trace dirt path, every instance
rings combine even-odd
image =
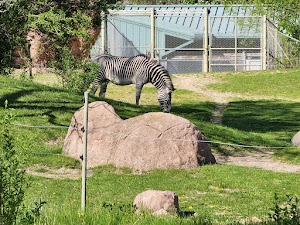
[[[80,169],[64,168],[65,167],[59,168],[52,168],[42,165],[36,165],[26,168],[26,172],[33,175],[40,176],[48,178],[59,179],[76,179],[81,178],[82,174],[82,172]],[[92,170],[88,170],[87,172],[87,176],[89,177],[92,176]]]
[[[256,153],[254,154],[250,154],[246,156],[225,156],[218,154],[214,154],[218,163],[221,164],[229,164],[242,166],[259,168],[276,172],[298,173],[300,173],[300,165],[294,165],[278,161],[276,161],[272,159],[271,158],[272,153]]]
[[[173,80],[176,88],[181,89],[185,89],[193,91],[202,95],[206,97],[210,101],[216,102],[216,106],[212,116],[212,122],[221,124],[222,122],[223,113],[225,110],[230,99],[237,98],[244,98],[246,97],[239,94],[229,93],[222,93],[214,91],[208,88],[208,85],[221,82],[212,76],[205,76],[200,78],[196,76],[188,75],[190,76],[177,76],[175,75]],[[260,152],[253,154],[248,154],[244,156],[226,156],[219,154],[214,153],[215,156],[218,163],[223,164],[228,164],[259,168],[276,172],[285,172],[300,173],[300,165],[294,165],[272,159],[272,152]],[[247,97],[252,100],[261,99],[259,96],[253,96]]]

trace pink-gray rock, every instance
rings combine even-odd
[[[158,112],[146,114],[125,120],[121,119],[110,105],[105,102],[94,102],[89,104],[88,141],[87,166],[91,167],[108,164],[112,164],[118,167],[127,167],[138,170],[145,171],[153,169],[182,168],[194,168],[205,163],[214,163],[216,162],[208,144],[200,141],[205,139],[197,127],[184,118],[170,114]],[[83,107],[74,114],[64,144],[63,154],[69,156],[79,159],[82,154],[82,139]]]
[[[148,190],[139,194],[135,197],[134,202],[133,204],[136,211],[138,213],[142,210],[147,210],[151,212],[152,214],[157,215],[171,215],[176,213],[179,212],[179,207],[178,196],[175,192],[169,191]]]
[[[293,145],[293,146],[298,147],[300,147],[300,131],[298,131],[293,137],[291,140]]]

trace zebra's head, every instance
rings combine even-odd
[[[172,92],[167,88],[163,90],[160,90],[158,93],[158,100],[163,110],[163,112],[168,113],[170,112],[171,108],[171,98]]]
[[[168,71],[157,61],[156,61],[152,59],[148,62],[150,62],[148,69],[150,76],[150,81],[158,90],[158,100],[163,110],[163,112],[169,113],[171,109],[171,97],[172,93],[175,89],[174,87]]]

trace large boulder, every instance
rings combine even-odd
[[[183,118],[170,114],[158,112],[149,113],[125,120],[122,120],[115,112],[112,106],[104,102],[94,102],[89,104],[88,139],[87,166],[91,167],[108,164],[112,164],[118,167],[127,167],[138,170],[145,171],[159,168],[163,169],[170,168],[193,168],[206,163],[216,163],[215,159],[211,152],[209,145],[205,141],[204,137],[194,124]],[[83,118],[83,107],[74,113],[64,144],[63,154],[69,156],[79,159],[82,154]]]

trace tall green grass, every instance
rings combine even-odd
[[[100,167],[94,170],[94,175],[87,180],[87,209],[85,217],[80,212],[81,180],[56,180],[36,177],[32,177],[32,184],[28,199],[34,198],[37,194],[47,201],[40,224],[55,224],[55,220],[61,224],[78,224],[84,217],[88,224],[133,224],[138,220],[137,224],[198,224],[193,221],[208,219],[213,224],[228,224],[239,221],[249,221],[259,218],[264,221],[268,219],[268,213],[271,212],[272,203],[274,199],[274,193],[278,193],[282,200],[286,193],[293,194],[298,194],[300,174],[275,173],[258,169],[225,165],[212,165],[190,170],[159,170],[141,174],[133,174],[129,172],[121,172],[112,166]],[[149,216],[138,216],[133,213],[133,199],[139,193],[147,189],[170,190],[175,191],[179,196],[180,212],[190,213],[195,212],[194,216],[181,217],[177,216],[169,218],[157,218]],[[117,218],[119,223],[106,223]]]

